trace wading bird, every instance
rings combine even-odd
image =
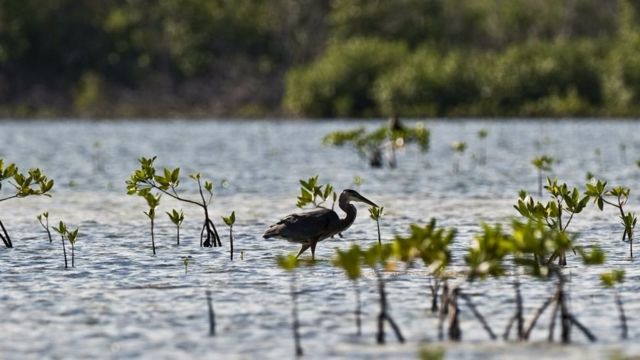
[[[312,256],[314,260],[316,243],[325,239],[341,233],[350,227],[356,218],[357,208],[349,202],[362,202],[372,206],[377,207],[377,205],[364,197],[354,190],[346,189],[339,196],[339,206],[346,214],[346,218],[340,219],[337,213],[333,210],[321,207],[313,210],[289,215],[267,229],[263,235],[264,239],[273,238],[280,238],[303,245],[297,256],[298,257],[308,249],[311,248]]]

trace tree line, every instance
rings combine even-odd
[[[637,100],[640,95],[640,61],[636,60],[640,42],[636,15],[640,0],[507,1],[493,0],[166,0],[106,0],[97,2],[65,0],[0,0],[0,116],[59,116],[120,117],[189,116],[256,116],[275,115],[317,117],[424,116],[633,116],[640,113]]]

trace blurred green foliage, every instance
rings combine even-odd
[[[0,116],[66,115],[143,116],[182,114],[194,115],[205,114],[258,116],[268,114],[287,114],[311,117],[426,116],[488,115],[517,116],[636,115],[640,113],[640,32],[638,18],[639,0],[582,0],[568,1],[540,0],[408,0],[386,1],[346,0],[170,0],[166,1],[106,0],[97,2],[16,0],[0,2]]]

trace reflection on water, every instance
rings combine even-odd
[[[14,239],[15,249],[0,249],[0,359],[44,358],[179,358],[278,358],[291,356],[288,277],[274,266],[274,255],[297,251],[297,246],[276,240],[264,241],[260,236],[267,225],[295,209],[298,179],[320,174],[321,181],[331,181],[338,189],[352,187],[355,175],[364,180],[357,190],[389,211],[380,224],[385,240],[405,231],[410,222],[425,222],[431,217],[458,230],[454,251],[454,270],[460,270],[464,253],[481,221],[506,221],[516,213],[512,205],[519,189],[537,190],[536,174],[529,162],[536,155],[547,154],[559,159],[552,174],[575,186],[584,183],[586,172],[632,189],[631,210],[639,208],[640,170],[635,164],[640,142],[634,122],[549,122],[427,121],[432,133],[431,150],[425,155],[411,148],[400,153],[398,169],[371,169],[353,150],[323,147],[320,141],[325,132],[357,126],[357,122],[171,122],[87,123],[64,122],[0,123],[0,157],[25,167],[40,167],[57,182],[54,198],[16,200],[0,204],[0,215]],[[303,345],[309,357],[378,358],[415,357],[420,342],[436,340],[436,319],[425,311],[429,305],[428,281],[420,268],[388,274],[391,309],[410,343],[406,344],[374,345],[377,300],[372,273],[364,285],[364,337],[354,337],[352,288],[341,272],[328,263],[334,247],[345,247],[354,241],[365,245],[376,240],[376,226],[367,218],[365,207],[359,207],[360,216],[342,239],[330,239],[318,245],[316,267],[301,269],[300,294]],[[521,345],[489,341],[468,310],[462,308],[463,345],[446,345],[449,358],[550,356],[576,358],[600,358],[617,349],[639,354],[637,318],[640,304],[634,297],[640,274],[619,239],[621,227],[612,211],[580,213],[573,225],[582,244],[601,244],[609,256],[607,267],[625,268],[628,276],[622,292],[630,318],[630,340],[621,343],[612,295],[602,290],[597,279],[603,268],[584,268],[569,257],[571,309],[599,338],[598,344],[590,345],[575,332],[575,347],[550,347],[540,343]],[[157,224],[158,257],[151,256],[144,201],[125,195],[124,181],[137,165],[137,157],[158,155],[158,165],[181,166],[183,175],[197,170],[216,181],[216,196],[212,208],[216,220],[236,209],[236,250],[244,252],[244,260],[229,261],[226,235],[223,249],[199,249],[200,212],[164,198]],[[513,311],[513,292],[509,279],[464,284],[497,333],[501,333]],[[82,230],[76,251],[77,269],[64,271],[60,243],[49,244],[34,216],[49,210],[52,222],[61,218]],[[552,283],[528,282],[522,286],[528,315],[552,292]],[[175,229],[163,212],[175,207],[184,207],[186,217],[180,248],[174,245]],[[212,289],[220,336],[208,338],[205,289]],[[454,155],[449,145],[454,141],[468,142],[457,173],[453,173]],[[483,127],[490,132],[486,142],[488,162],[483,166],[474,161],[485,150],[476,133]],[[532,336],[537,341],[545,340],[548,313]],[[181,257],[186,254],[194,258],[185,277]]]

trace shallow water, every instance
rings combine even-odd
[[[297,251],[297,246],[279,240],[265,241],[260,236],[268,225],[296,209],[297,180],[316,174],[339,189],[353,187],[354,175],[365,179],[359,191],[388,210],[381,224],[383,241],[405,232],[411,222],[423,223],[434,216],[441,225],[459,229],[454,248],[454,271],[461,269],[464,254],[481,222],[506,222],[516,213],[512,206],[519,190],[537,191],[537,176],[529,161],[538,154],[548,154],[560,160],[552,173],[575,187],[584,183],[587,170],[611,183],[632,187],[631,210],[639,209],[640,169],[635,165],[640,147],[637,122],[560,121],[556,122],[427,121],[432,133],[431,149],[426,155],[410,148],[398,154],[398,169],[372,169],[351,149],[322,147],[320,139],[328,131],[356,126],[358,122],[203,122],[0,122],[0,157],[24,167],[40,167],[57,182],[53,198],[22,199],[0,203],[0,215],[14,241],[15,249],[0,249],[0,359],[79,358],[226,358],[288,358],[293,356],[290,322],[289,276],[275,266],[274,255]],[[388,346],[375,345],[376,291],[371,272],[363,284],[364,334],[360,339],[354,335],[352,287],[340,271],[329,266],[334,247],[346,248],[354,242],[366,245],[376,240],[376,228],[360,206],[360,216],[342,239],[326,240],[318,246],[316,267],[301,269],[298,275],[302,343],[309,358],[415,358],[421,346],[444,346],[448,358],[460,359],[492,357],[507,359],[536,357],[605,358],[619,354],[640,355],[638,283],[640,276],[636,260],[628,259],[628,247],[620,242],[621,228],[614,211],[587,211],[577,216],[573,225],[582,245],[599,244],[608,254],[607,266],[585,268],[569,256],[571,311],[598,336],[598,343],[590,344],[574,329],[575,345],[564,347],[545,343],[549,314],[542,317],[529,345],[489,340],[468,309],[462,306],[462,344],[437,343],[436,318],[426,311],[430,303],[425,272],[418,268],[386,274],[392,313],[409,342],[400,346],[388,332]],[[200,213],[164,198],[159,213],[183,206],[186,216],[180,247],[174,245],[174,228],[164,215],[157,222],[158,256],[152,256],[144,200],[125,195],[124,181],[137,166],[137,157],[158,155],[157,165],[181,166],[185,175],[198,170],[217,184],[212,211],[223,238],[224,248],[203,249],[199,247]],[[513,311],[513,291],[509,279],[461,284],[500,335]],[[34,216],[48,210],[53,222],[59,219],[80,228],[75,269],[65,270],[58,238],[50,245]],[[617,314],[611,294],[600,287],[597,276],[607,268],[624,268],[628,274],[621,290],[630,324],[629,340],[620,342]],[[529,280],[523,286],[527,316],[549,296],[553,285]],[[228,236],[219,216],[227,214],[236,209],[236,261],[228,260]],[[209,338],[205,291],[212,290],[219,335]],[[468,151],[456,158],[449,145],[456,140],[467,141]],[[185,275],[181,257],[186,254],[194,258]],[[485,143],[475,136],[481,127],[490,131]],[[476,160],[486,149],[488,163],[481,166]],[[457,160],[461,171],[452,171]]]

